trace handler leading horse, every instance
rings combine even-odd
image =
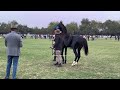
[[[71,35],[68,34],[67,31],[66,27],[64,26],[62,22],[61,22],[56,26],[60,28],[58,29],[60,29],[62,33],[61,32],[61,37],[63,40],[62,49],[61,53],[63,61],[63,63],[66,63],[67,59],[66,57],[67,53],[67,47],[68,47],[72,48],[75,55],[75,58],[72,64],[72,66],[76,65],[78,62],[81,56],[80,53],[81,49],[84,48],[85,55],[88,55],[88,44],[86,39],[81,36]],[[65,48],[65,58],[64,60],[64,55],[63,54]]]

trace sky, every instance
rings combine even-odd
[[[62,20],[65,25],[70,23],[71,22],[77,22],[78,24],[78,26],[83,18],[88,18],[90,20],[94,20],[103,22],[109,19],[114,20],[120,21],[120,11],[0,11],[0,22],[3,22],[8,23],[8,21],[16,20],[19,24],[26,25],[29,27],[36,27],[36,26],[40,28],[43,27],[47,27],[49,23],[55,21],[55,22],[58,21],[58,22]]]

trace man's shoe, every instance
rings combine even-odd
[[[58,64],[58,67],[62,67],[62,64]]]
[[[7,77],[3,78],[6,79],[10,79]]]
[[[19,79],[17,78],[12,78],[15,79]]]
[[[58,62],[54,64],[54,65],[58,65]]]

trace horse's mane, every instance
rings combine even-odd
[[[64,27],[63,23],[60,22],[59,24],[60,30],[61,30],[63,34],[67,34],[67,30],[65,26]]]
[[[64,44],[69,47],[71,45],[73,37],[71,37],[73,36],[67,33],[64,37]]]

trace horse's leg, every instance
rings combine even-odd
[[[82,48],[82,46],[78,48],[78,57],[77,62],[78,62],[81,56],[81,53],[80,52]]]
[[[63,47],[61,52],[62,62],[64,65],[64,58],[63,54],[64,50],[64,47]]]
[[[78,55],[76,56],[78,57],[76,63],[75,61],[75,65],[78,64],[79,58],[80,60],[81,55],[80,50],[81,52],[82,47],[78,47],[80,48],[77,48]]]
[[[53,61],[56,61],[56,55],[55,53]]]
[[[56,53],[54,49],[54,57],[53,61],[56,61]]]
[[[67,57],[66,59],[67,53],[67,47],[65,47],[65,62],[64,62],[66,65]]]
[[[72,64],[72,66],[74,66],[76,62],[77,57],[78,59],[78,54],[75,48],[73,48],[73,51],[75,55],[75,58]]]

